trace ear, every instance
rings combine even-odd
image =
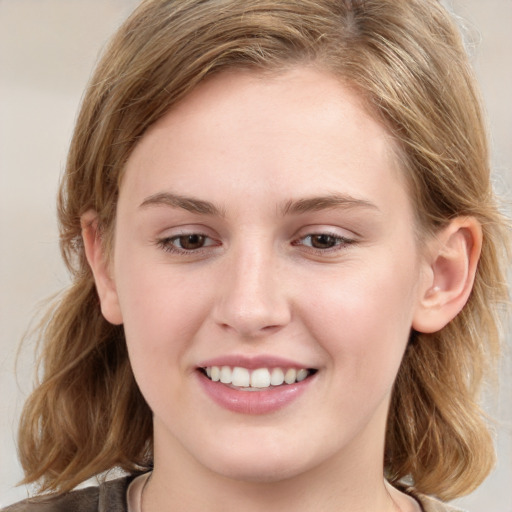
[[[82,236],[86,257],[93,274],[100,301],[102,314],[107,321],[118,326],[123,323],[117,292],[114,280],[111,276],[109,262],[106,256],[99,228],[97,212],[90,210],[81,216]]]
[[[482,245],[482,231],[480,223],[473,217],[460,217],[451,221],[449,225],[433,237],[427,244],[425,259],[425,279],[422,283],[419,302],[414,317],[412,326],[417,332],[430,333],[437,332],[450,322],[462,309],[470,296],[474,281]]]

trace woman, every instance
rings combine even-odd
[[[498,351],[498,305],[505,303],[504,253],[507,235],[490,187],[487,148],[478,99],[459,36],[449,17],[436,1],[145,1],[118,32],[91,81],[78,119],[59,200],[63,253],[75,281],[50,313],[44,331],[43,380],[26,405],[20,429],[20,454],[28,482],[38,481],[55,496],[13,506],[12,510],[143,510],[262,510],[451,510],[428,494],[447,500],[473,490],[487,474],[493,462],[491,438],[476,402],[483,376]],[[80,482],[114,467],[124,468],[131,476],[86,491],[68,492]]]

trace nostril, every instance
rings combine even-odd
[[[274,323],[269,325],[265,325],[265,321],[255,318],[251,319],[240,317],[238,317],[233,319],[230,323],[226,322],[220,323],[220,327],[224,330],[233,332],[245,339],[257,338],[270,335],[282,329],[287,322],[280,324]]]

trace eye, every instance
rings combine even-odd
[[[188,250],[196,250],[203,247],[207,239],[206,235],[196,234],[190,234],[186,235],[181,235],[170,240],[181,249]]]
[[[167,252],[182,254],[197,252],[208,247],[218,245],[217,242],[208,236],[200,233],[187,233],[164,238],[157,241],[157,245]]]
[[[317,249],[328,249],[340,244],[341,238],[328,234],[312,234],[314,235],[309,235],[303,238],[304,245],[310,246]]]
[[[332,234],[326,233],[318,233],[316,234],[310,234],[298,240],[296,244],[301,244],[307,247],[318,250],[327,250],[342,246],[348,245],[354,242],[353,240],[347,238]]]

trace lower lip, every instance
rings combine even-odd
[[[254,415],[268,414],[279,410],[287,406],[300,397],[309,386],[314,379],[313,375],[304,380],[293,384],[282,385],[265,391],[243,391],[234,389],[219,382],[214,382],[201,372],[198,371],[198,377],[203,389],[210,398],[218,405],[228,410],[238,413]]]

